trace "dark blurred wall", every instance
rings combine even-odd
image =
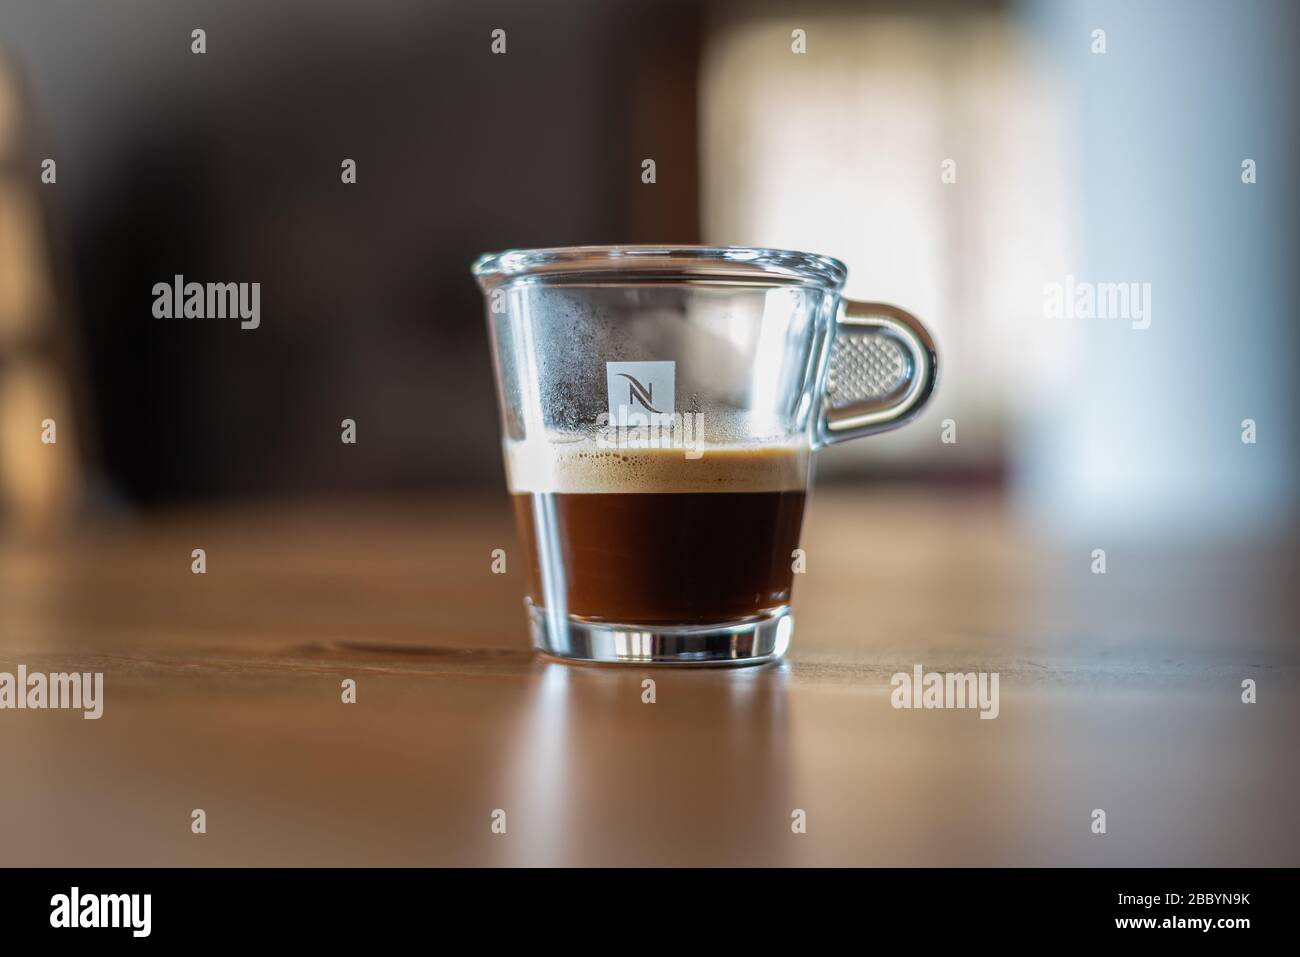
[[[500,482],[497,414],[480,299],[467,267],[479,253],[503,248],[591,243],[698,242],[695,91],[700,27],[695,5],[659,2],[469,3],[181,3],[154,0],[124,4],[53,3],[0,5],[0,42],[23,70],[43,141],[38,149],[58,160],[58,202],[70,240],[72,281],[63,292],[85,337],[95,442],[86,453],[118,494],[142,503],[199,497]],[[154,319],[152,286],[179,273],[196,282],[261,282],[261,327],[245,332],[232,320]],[[356,447],[339,442],[344,417],[358,421]],[[507,30],[507,54],[490,53],[491,30]],[[191,29],[206,29],[207,53],[191,54]],[[641,160],[656,159],[657,184],[641,184]],[[344,158],[357,161],[357,185],[339,180]]]

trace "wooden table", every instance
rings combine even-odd
[[[360,500],[199,510],[99,520],[56,542],[0,542],[0,671],[104,671],[104,717],[90,722],[74,711],[0,710],[0,865],[960,864],[1275,865],[1300,863],[1295,813],[1297,702],[1295,552],[1284,547],[1209,551],[1110,551],[1108,575],[1091,575],[1088,550],[1048,548],[992,495],[864,489],[821,492],[813,501],[805,536],[809,570],[797,583],[795,649],[783,665],[730,671],[576,667],[535,658],[525,640],[520,560],[504,495],[391,502]],[[894,710],[889,677],[920,663],[926,670],[999,672],[1000,717],[986,721],[970,710]],[[508,549],[508,573],[491,573],[491,550]],[[191,574],[191,549],[206,549],[207,574]],[[1241,703],[1242,679],[1257,680],[1259,703]],[[191,833],[192,810],[206,811],[206,834]],[[1093,809],[1107,812],[1107,833],[1092,834]],[[341,684],[356,680],[357,703],[343,704]],[[656,681],[654,704],[641,700],[645,676]],[[794,810],[806,812],[806,833],[792,833]],[[495,810],[505,810],[505,834],[492,831]]]

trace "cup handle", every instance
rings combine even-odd
[[[937,374],[937,357],[932,336],[915,316],[893,305],[845,300],[837,318],[817,428],[817,445],[827,445],[893,429],[907,422],[919,413],[934,391]]]

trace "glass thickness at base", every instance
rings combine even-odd
[[[590,621],[578,616],[551,614],[530,600],[525,600],[533,642],[540,653],[574,662],[618,664],[692,666],[737,666],[762,664],[780,659],[788,649],[793,631],[793,617],[788,606],[771,609],[760,615],[732,621],[684,626],[644,625]]]

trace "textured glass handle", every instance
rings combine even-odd
[[[845,300],[837,322],[817,431],[817,444],[824,445],[897,428],[918,414],[934,390],[937,373],[937,357],[932,337],[916,317],[894,306]]]

